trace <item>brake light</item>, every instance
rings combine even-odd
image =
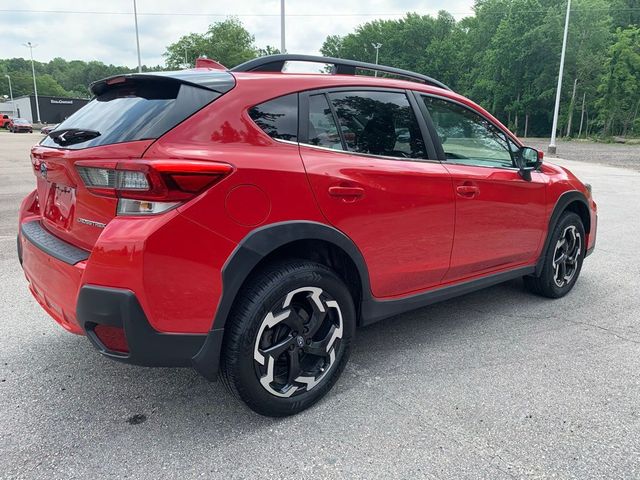
[[[225,66],[218,62],[214,60],[204,57],[198,57],[195,62],[195,68],[208,68],[220,70],[227,70]]]
[[[97,195],[119,198],[118,214],[157,214],[174,207],[196,196],[233,171],[232,165],[217,162],[180,160],[138,160],[136,161],[84,161],[76,163],[76,168],[81,179],[88,190]]]

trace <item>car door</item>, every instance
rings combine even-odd
[[[531,181],[523,180],[513,161],[513,155],[518,148],[510,137],[489,119],[467,106],[452,100],[419,94],[419,101],[426,109],[427,120],[435,134],[435,143],[444,165],[452,177],[455,191],[456,209],[455,235],[449,272],[445,275],[445,281],[454,281],[535,262],[545,229],[546,205],[546,178],[542,173],[533,171]]]
[[[439,284],[448,269],[453,240],[454,218],[454,194],[450,175],[435,157],[435,151],[430,137],[425,137],[426,125],[422,117],[415,114],[416,101],[403,90],[377,90],[365,88],[304,93],[300,99],[300,151],[312,189],[322,212],[329,223],[349,236],[361,251],[367,264],[373,296],[388,297],[420,290]]]

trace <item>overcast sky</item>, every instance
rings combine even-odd
[[[28,49],[21,44],[30,41],[39,45],[34,50],[34,59],[44,62],[56,57],[68,59],[94,60],[133,67],[137,64],[133,13],[133,0],[25,0],[21,1],[1,0],[0,8],[0,58],[21,57],[28,58]],[[208,25],[232,15],[238,16],[248,30],[254,34],[258,48],[268,45],[280,47],[279,14],[280,0],[242,0],[218,2],[199,0],[182,1],[170,0],[137,0],[142,63],[149,65],[164,64],[162,55],[166,46],[188,33],[205,31]],[[399,18],[407,11],[435,15],[439,9],[446,9],[458,18],[472,14],[473,0],[368,0],[322,0],[318,1],[286,0],[287,21],[286,32],[287,49],[289,53],[316,54],[328,34],[347,34],[358,25],[377,18]],[[57,11],[71,12],[75,11],[91,13],[53,13]]]

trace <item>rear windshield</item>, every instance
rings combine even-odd
[[[97,146],[147,139],[156,139],[221,95],[219,92],[170,80],[160,78],[150,80],[146,79],[142,80],[130,79],[120,84],[111,85],[86,105],[60,124],[55,130],[78,129],[99,132],[98,136],[79,142],[69,142],[63,146],[68,149],[82,149]],[[48,136],[40,144],[44,146],[60,148],[60,144]]]

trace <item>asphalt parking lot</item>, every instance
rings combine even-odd
[[[276,420],[260,417],[236,402],[219,383],[209,383],[191,370],[147,369],[112,362],[98,355],[84,338],[66,333],[45,314],[29,294],[15,254],[16,212],[20,200],[33,186],[27,147],[41,138],[39,134],[13,135],[0,131],[0,426],[0,478],[298,478],[435,479],[486,478],[640,478],[640,214],[640,173],[632,168],[617,168],[594,163],[558,160],[592,185],[600,216],[597,249],[584,265],[581,278],[571,295],[554,302],[525,293],[521,281],[515,281],[384,321],[359,331],[350,363],[334,390],[315,407],[292,418]],[[640,158],[640,147],[629,154]]]

